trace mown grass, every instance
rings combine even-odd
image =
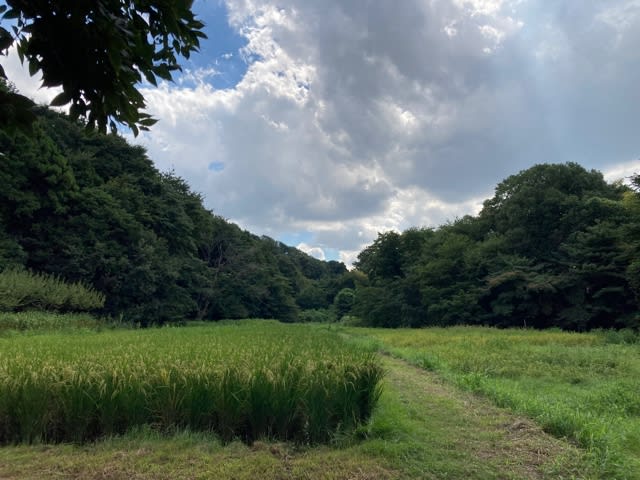
[[[462,388],[485,395],[499,405],[531,417],[547,431],[558,437],[566,437],[587,450],[592,465],[602,478],[640,478],[640,346],[633,335],[602,332],[586,333],[571,333],[556,331],[508,330],[472,327],[415,329],[411,330],[347,329],[348,333],[371,348],[378,347],[427,370],[433,371]]]
[[[351,430],[368,419],[377,400],[382,370],[374,354],[346,344],[334,333],[306,329],[302,326],[284,326],[276,322],[250,321],[216,326],[128,331],[58,333],[0,338],[0,443],[83,441],[125,432],[133,426],[148,425],[163,432],[187,428],[193,431],[216,432],[224,441],[239,438],[249,443],[263,437],[307,443],[325,442],[337,433]]]

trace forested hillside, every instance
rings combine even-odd
[[[376,326],[407,326],[473,324],[504,326],[557,327],[580,330],[603,327],[638,327],[638,297],[640,290],[640,198],[634,190],[619,184],[608,184],[597,170],[588,171],[575,163],[538,165],[507,178],[496,187],[494,197],[485,202],[478,216],[467,216],[435,229],[411,229],[400,234],[393,232],[381,233],[373,244],[360,253],[356,266],[368,276],[368,283],[361,283],[356,290],[353,313],[361,317],[366,324]],[[634,187],[640,186],[640,180],[635,178]]]
[[[0,269],[23,268],[56,275],[65,281],[80,282],[93,287],[106,296],[106,303],[101,313],[144,325],[185,320],[258,317],[295,321],[301,308],[328,308],[340,289],[354,285],[343,263],[319,261],[298,250],[266,237],[257,237],[205,209],[200,195],[192,191],[182,179],[170,173],[159,173],[141,147],[130,146],[120,137],[92,132],[60,115],[42,107],[30,132],[0,129]]]

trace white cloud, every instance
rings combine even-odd
[[[621,163],[609,166],[602,172],[606,181],[611,182],[622,181],[628,183],[629,178],[640,173],[640,159]]]
[[[303,242],[298,244],[296,248],[320,260],[326,260],[325,254],[322,248],[318,247],[313,247]]]

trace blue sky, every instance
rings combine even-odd
[[[151,131],[131,140],[145,146],[158,168],[179,173],[204,197],[208,208],[257,234],[267,235],[326,259],[339,259],[348,264],[381,232],[419,226],[434,226],[463,215],[476,213],[499,181],[536,163],[574,161],[602,171],[612,181],[640,170],[640,138],[636,132],[640,95],[640,0],[618,0],[614,2],[561,0],[415,0],[367,2],[336,0],[196,0],[193,7],[207,26],[201,53],[192,56],[175,82],[142,87],[150,112],[160,120]],[[19,72],[19,63],[11,54],[3,65],[20,90],[43,102],[56,94],[37,89],[37,80]]]
[[[193,5],[193,11],[197,14],[198,18],[206,24],[207,39],[202,40],[200,52],[195,54],[184,64],[183,68],[188,68],[192,70],[215,69],[217,73],[208,77],[208,82],[216,89],[234,88],[245,74],[248,66],[246,61],[242,58],[241,49],[246,46],[248,40],[229,25],[228,16],[228,11],[224,2],[216,0],[196,0]]]

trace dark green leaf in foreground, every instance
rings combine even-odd
[[[144,113],[145,102],[137,87],[145,79],[155,84],[154,76],[170,81],[173,72],[180,69],[178,57],[189,58],[190,54],[198,50],[201,38],[206,38],[202,31],[204,24],[197,19],[191,10],[192,0],[161,1],[129,0],[63,1],[59,0],[8,0],[2,21],[10,20],[15,29],[15,42],[21,61],[26,62],[31,75],[41,72],[43,87],[61,87],[64,93],[56,98],[52,105],[59,106],[70,104],[71,117],[84,119],[89,127],[96,127],[104,133],[111,122],[123,124],[135,132],[150,126]],[[14,41],[6,29],[0,30],[0,50],[6,50]]]

